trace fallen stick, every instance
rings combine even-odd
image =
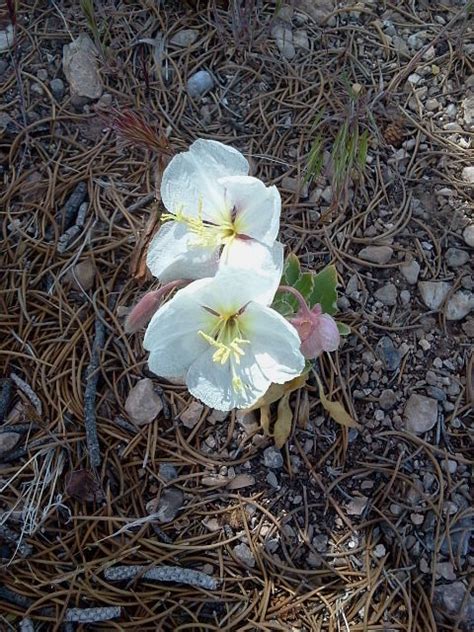
[[[86,433],[86,439],[89,453],[90,461],[92,467],[98,467],[101,462],[101,458],[97,432],[96,417],[96,393],[100,369],[99,365],[100,361],[100,353],[104,346],[105,336],[105,326],[103,321],[104,315],[101,310],[96,318],[95,327],[95,332],[90,361],[86,371],[86,384],[84,398],[84,418]]]
[[[0,394],[0,423],[2,423],[6,417],[9,411],[10,406],[12,397],[12,384],[10,379],[5,379],[2,383]]]
[[[88,202],[83,202],[80,206],[78,211],[76,220],[75,224],[66,230],[60,237],[58,241],[57,248],[57,252],[62,255],[68,248],[71,243],[75,238],[83,229],[88,208],[89,205]]]
[[[156,198],[156,194],[154,193],[150,193],[145,196],[137,201],[126,208],[127,212],[132,213],[138,210],[139,210],[145,206]]]
[[[84,201],[87,194],[87,186],[85,182],[79,182],[66,202],[61,212],[59,224],[62,224],[65,231],[73,224],[80,206]]]
[[[131,565],[129,566],[117,566],[108,568],[104,572],[105,578],[110,581],[122,581],[132,579],[139,576],[139,579],[144,579],[156,581],[180,583],[212,590],[218,589],[219,581],[200,571],[174,566],[149,567],[141,565]]]
[[[63,621],[67,622],[90,623],[105,621],[119,617],[121,614],[121,606],[106,606],[104,607],[78,608],[70,608],[65,611],[65,615]]]
[[[14,373],[10,373],[10,377],[17,387],[20,390],[26,395],[32,404],[38,416],[41,417],[42,415],[42,404],[39,398],[34,392],[30,386],[22,379]]]

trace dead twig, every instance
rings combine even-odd
[[[173,566],[148,567],[139,565],[131,565],[129,566],[117,566],[109,568],[104,571],[105,578],[110,581],[122,581],[132,579],[138,576],[142,579],[147,579],[153,581],[160,581],[167,582],[182,583],[197,587],[201,587],[210,590],[216,590],[219,584],[219,581],[200,571]]]
[[[91,466],[98,467],[101,462],[100,448],[98,439],[96,421],[96,393],[100,369],[99,365],[100,359],[100,353],[104,346],[105,334],[105,326],[103,321],[104,315],[102,311],[98,314],[95,325],[95,334],[92,349],[90,362],[87,368],[86,375],[86,385],[84,397],[84,418],[86,433],[86,438]]]
[[[34,392],[30,386],[22,379],[13,372],[10,375],[10,379],[14,382],[18,389],[22,391],[28,398],[33,406],[38,416],[41,417],[42,415],[42,404],[40,399]]]

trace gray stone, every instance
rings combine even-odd
[[[474,248],[474,224],[468,224],[470,225],[466,226],[463,232],[463,238],[465,242],[469,247]]]
[[[159,475],[164,481],[168,482],[176,479],[178,475],[176,468],[172,465],[168,463],[161,463],[159,466]]]
[[[8,452],[16,446],[19,441],[21,435],[16,432],[2,432],[0,435],[0,456],[2,456]]]
[[[400,270],[402,274],[405,278],[409,284],[413,285],[417,283],[420,272],[420,264],[415,260],[413,260],[400,266]]]
[[[426,38],[426,33],[423,31],[415,33],[414,33],[410,35],[407,39],[408,46],[414,50],[418,50],[421,49],[424,44],[425,36]]]
[[[63,70],[70,87],[71,95],[80,99],[94,100],[99,99],[103,92],[103,88],[98,68],[97,57],[97,51],[91,39],[88,35],[83,33],[69,44],[63,47]]]
[[[271,31],[272,36],[275,40],[275,42],[281,54],[285,59],[290,60],[294,57],[296,53],[295,48],[293,44],[293,36],[292,32],[290,28],[283,24],[275,24]]]
[[[14,41],[14,28],[10,23],[4,30],[0,31],[0,53],[8,50],[11,48]]]
[[[389,371],[394,371],[399,368],[401,360],[401,353],[394,345],[390,337],[384,336],[379,341],[376,348],[376,353],[380,360],[382,360],[385,369]]]
[[[450,284],[446,282],[429,281],[418,282],[418,287],[424,304],[431,310],[439,310],[443,304],[451,288]]]
[[[454,619],[468,626],[474,623],[474,598],[472,594],[467,594],[467,588],[463,582],[459,581],[435,586],[434,597],[434,601],[439,611],[449,619]]]
[[[125,408],[131,420],[139,426],[151,423],[163,409],[163,404],[160,398],[153,388],[152,380],[148,378],[144,378],[133,387],[128,396],[125,404]]]
[[[180,414],[180,419],[185,427],[189,429],[193,429],[199,421],[203,411],[204,407],[200,402],[196,401],[192,401],[188,407]]]
[[[374,295],[377,300],[381,301],[384,305],[391,306],[396,305],[398,295],[396,286],[392,283],[389,283],[384,286],[376,291]]]
[[[433,398],[439,401],[445,401],[446,399],[446,393],[440,388],[436,386],[430,386],[427,390],[428,395]]]
[[[250,548],[244,543],[242,543],[237,545],[233,548],[233,552],[236,558],[248,566],[252,568],[254,567],[256,562],[255,558]]]
[[[306,30],[302,29],[297,29],[293,34],[293,43],[295,47],[303,50],[310,51],[310,45],[308,35]]]
[[[362,495],[363,496],[354,496],[350,502],[346,506],[346,510],[349,515],[358,516],[362,515],[366,508],[368,502],[368,498]]]
[[[359,257],[365,261],[378,264],[383,265],[389,262],[393,254],[393,249],[389,246],[369,246],[362,249],[359,253]]]
[[[417,394],[412,394],[408,400],[404,410],[406,427],[407,431],[417,434],[422,434],[432,429],[437,422],[438,414],[438,405],[437,401],[425,396]]]
[[[2,76],[6,71],[8,67],[8,63],[6,60],[0,59],[0,76]]]
[[[312,543],[313,547],[320,553],[325,553],[328,547],[329,539],[327,535],[323,534],[318,534],[313,538]]]
[[[179,31],[170,39],[170,43],[176,46],[184,48],[188,47],[195,43],[198,38],[199,34],[197,30],[193,29],[184,29]]]
[[[425,105],[425,109],[428,111],[433,111],[437,110],[440,106],[440,105],[439,101],[435,98],[431,98],[427,99],[424,105]]]
[[[402,290],[400,293],[400,298],[403,305],[407,305],[410,303],[411,299],[411,295],[409,291],[407,290]]]
[[[386,411],[392,409],[395,404],[397,400],[397,395],[393,390],[389,389],[384,389],[381,394],[379,400],[379,404],[382,409]]]
[[[50,88],[53,95],[56,99],[56,100],[60,101],[64,96],[65,92],[65,86],[63,80],[59,78],[54,78],[50,83]]]
[[[284,461],[280,451],[274,446],[270,446],[264,450],[263,454],[264,458],[264,465],[267,467],[278,469],[283,467]]]
[[[200,70],[192,75],[187,82],[187,89],[188,93],[192,98],[196,98],[205,94],[211,90],[214,86],[214,80],[212,76],[208,71],[204,70]]]
[[[174,520],[182,506],[184,499],[184,494],[180,489],[174,488],[167,488],[162,494],[159,500],[157,508],[155,513],[157,514],[157,520],[162,523],[167,523]]]
[[[467,316],[471,312],[474,307],[474,295],[463,291],[459,291],[452,295],[449,299],[446,306],[446,320],[455,321],[461,320]]]
[[[470,184],[474,184],[474,166],[467,166],[469,167],[464,167],[462,171],[462,177],[464,181]]]
[[[465,264],[469,261],[470,257],[469,253],[463,250],[456,248],[449,248],[446,252],[445,256],[447,265],[453,268],[459,267]]]
[[[463,100],[464,117],[464,121],[468,129],[471,129],[474,125],[474,95],[467,97]]]
[[[280,488],[279,487],[279,482],[277,477],[274,472],[271,471],[267,473],[266,479],[267,483],[272,487],[276,489]]]

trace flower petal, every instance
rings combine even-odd
[[[254,303],[249,303],[242,318],[243,328],[243,335],[250,340],[250,345],[256,360],[265,376],[273,383],[284,383],[301,374],[305,365],[305,361],[300,349],[300,338],[293,326],[273,309]]]
[[[251,239],[246,240],[237,238],[224,247],[220,260],[219,267],[226,266],[260,274],[268,278],[269,282],[265,295],[261,295],[259,302],[265,304],[269,304],[272,302],[277,289],[280,283],[283,271],[283,260],[284,250],[283,245],[279,242],[274,242],[273,246],[269,247]]]
[[[269,246],[273,244],[278,234],[281,209],[281,199],[278,190],[275,186],[266,187],[263,182],[253,177],[236,175],[218,179],[220,184],[225,188],[226,200],[232,208],[236,209],[235,225],[239,233],[253,238]]]
[[[199,299],[202,304],[220,313],[235,314],[248,303],[252,301],[266,305],[273,299],[275,283],[275,277],[270,274],[263,275],[256,272],[249,274],[249,270],[223,265],[208,285],[199,291]]]
[[[319,317],[319,333],[324,351],[330,352],[338,349],[340,342],[340,334],[335,320],[329,314],[321,314]]]
[[[214,275],[217,269],[219,252],[218,248],[205,248],[197,247],[192,244],[193,236],[189,231],[186,226],[177,222],[171,221],[163,224],[163,225],[153,239],[149,247],[147,255],[147,265],[153,275],[163,282],[179,279],[196,279]]]
[[[163,173],[161,188],[162,201],[169,212],[175,213],[179,210],[190,217],[197,217],[201,207],[203,219],[214,221],[221,217],[222,213],[231,209],[225,209],[224,188],[216,181],[222,177],[232,175],[243,175],[248,173],[249,164],[242,154],[235,149],[216,141],[200,139],[192,144],[187,152],[181,153],[173,158]]]
[[[218,410],[227,411],[237,408],[246,408],[254,404],[266,391],[270,385],[270,381],[263,375],[251,351],[247,350],[239,365],[233,364],[234,369],[244,388],[240,391],[233,388],[232,381],[233,377],[231,364],[227,362],[224,366],[211,360],[215,349],[210,349],[205,353],[199,356],[190,368],[186,376],[186,384],[190,393],[207,405]]]
[[[191,293],[187,287],[179,292],[168,302],[155,313],[146,331],[144,341],[144,348],[151,352],[149,360],[149,367],[155,373],[163,377],[178,377],[184,374],[199,355],[207,351],[209,347],[208,343],[198,334],[199,329],[206,330],[211,328],[217,318],[202,308],[194,295],[199,292],[199,288],[192,288]],[[205,285],[210,280],[206,279],[190,285]]]

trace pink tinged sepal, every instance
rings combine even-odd
[[[157,290],[146,293],[132,309],[126,319],[124,326],[125,332],[128,334],[134,333],[147,325],[159,307],[163,294],[161,290]]]
[[[328,352],[334,351],[339,347],[340,341],[340,335],[335,321],[330,315],[321,313],[321,307],[319,304],[314,306],[311,311],[306,311],[300,310],[295,317],[289,319],[291,323],[296,329],[300,337],[301,343],[301,351],[306,359],[312,359],[316,358],[324,351]]]

